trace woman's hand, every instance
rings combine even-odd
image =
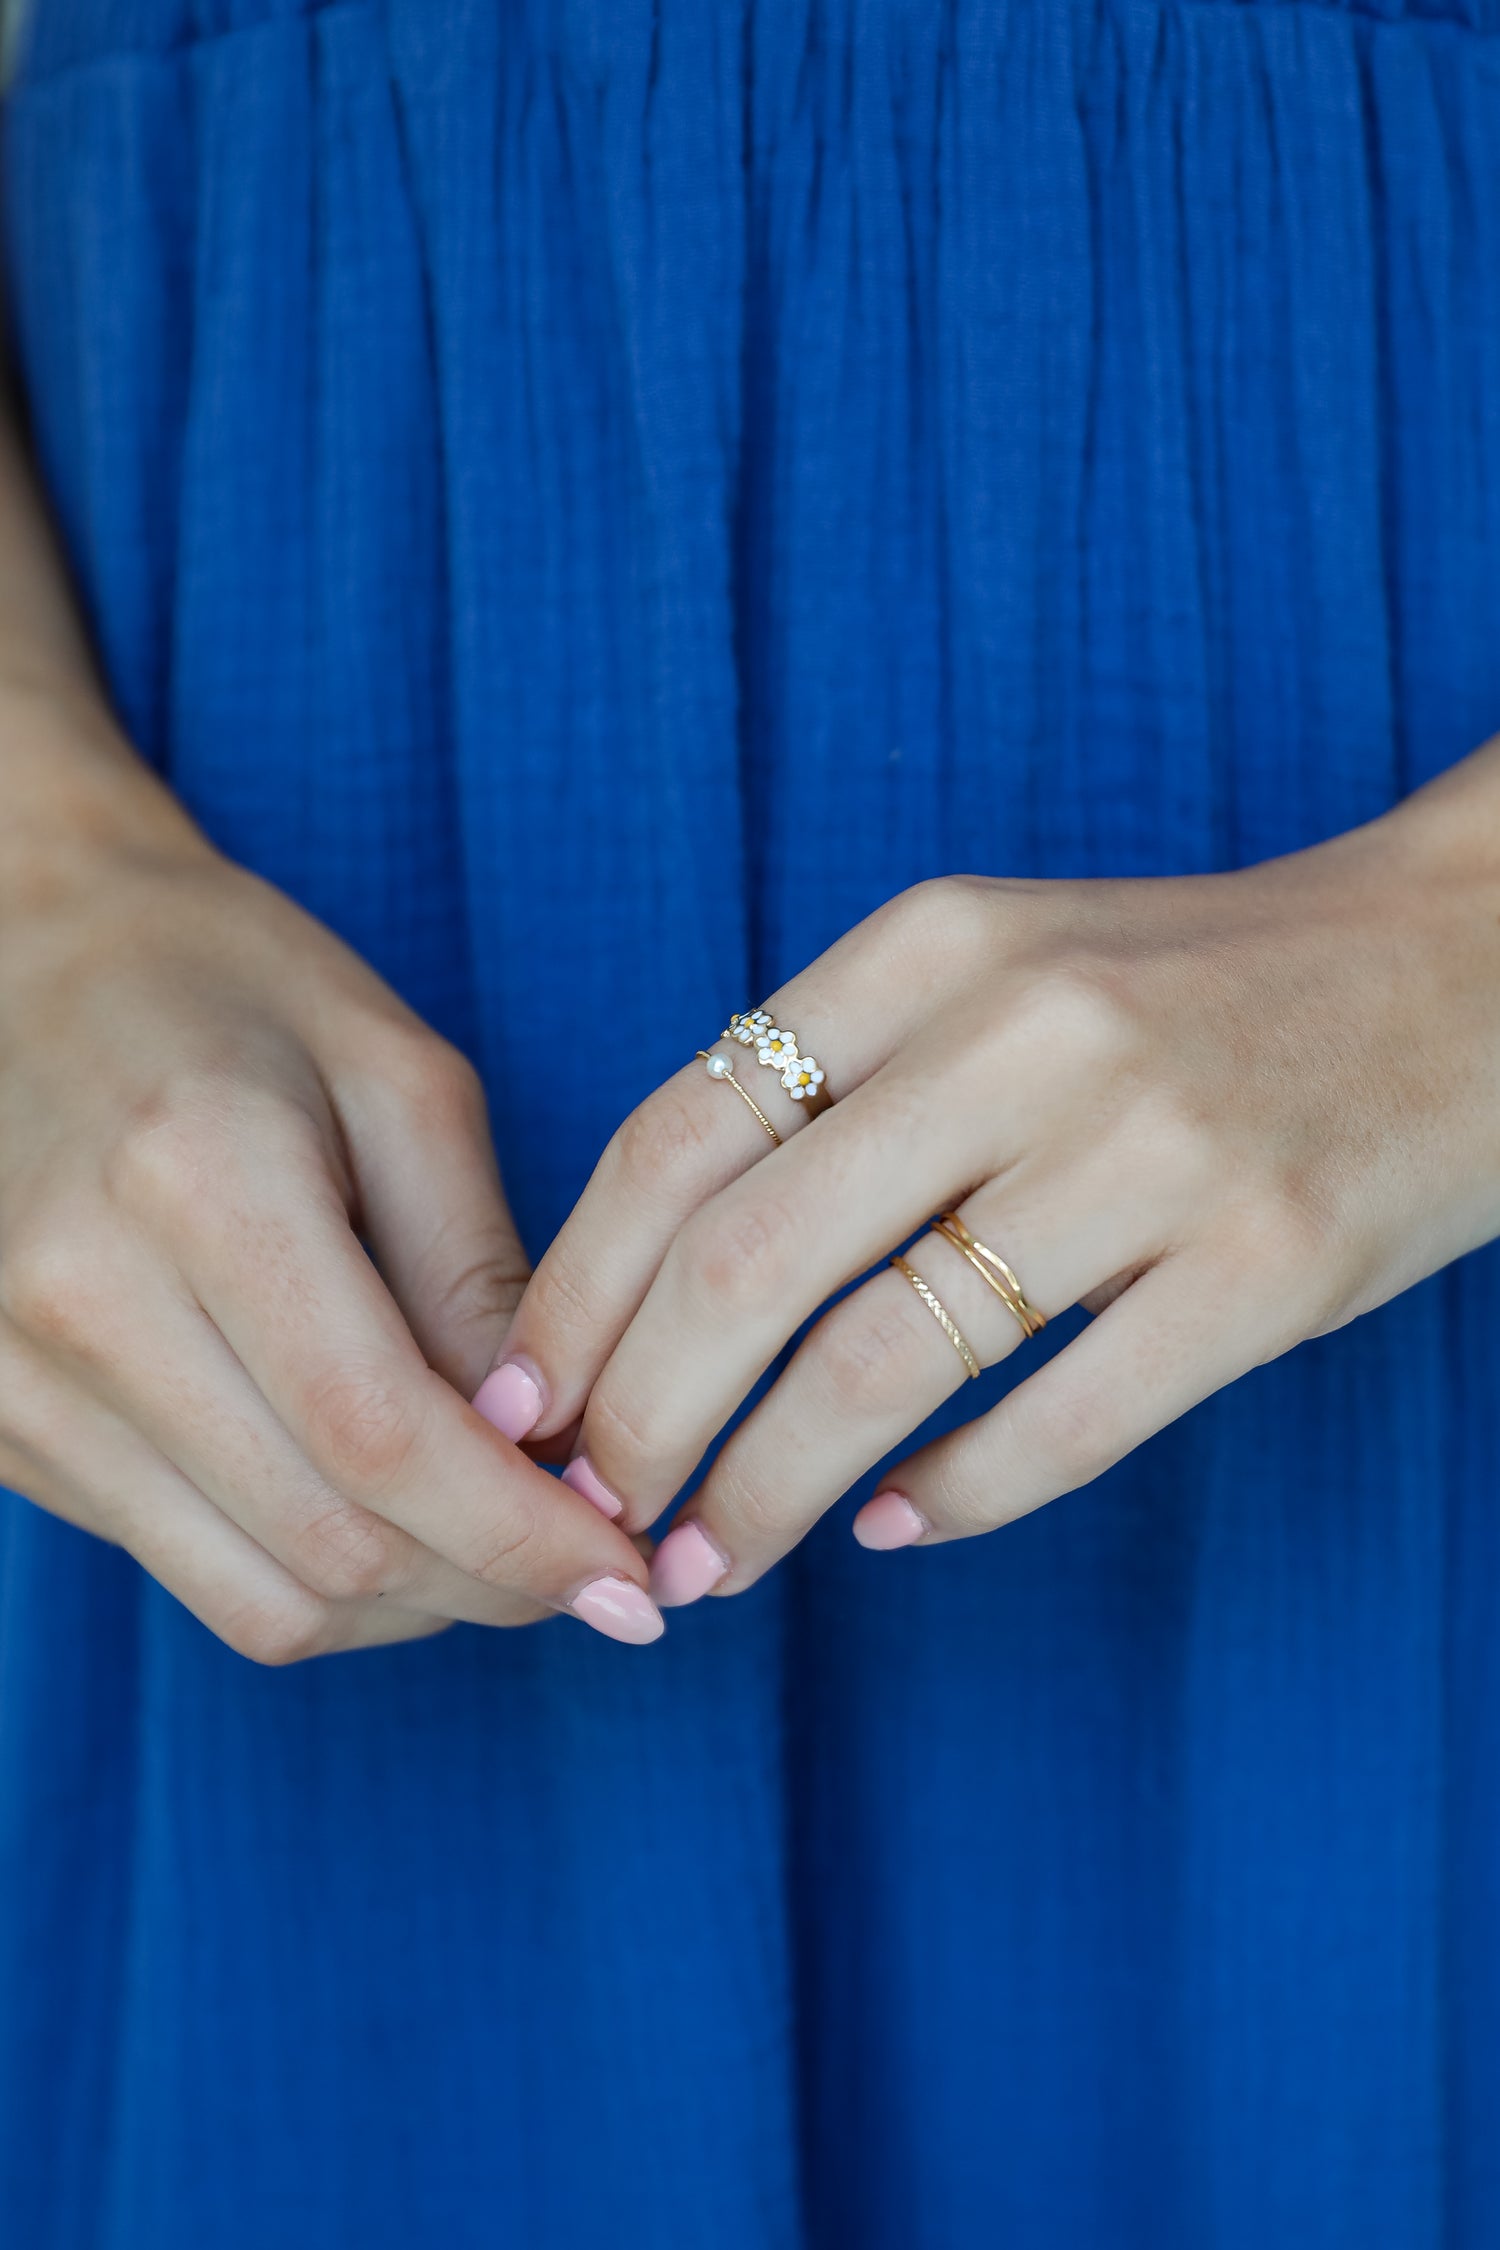
[[[467,1405],[525,1280],[526,1265],[496,1177],[483,1101],[473,1072],[340,943],[278,893],[220,860],[173,812],[135,821],[149,788],[110,764],[110,799],[130,802],[129,840],[76,816],[0,856],[0,1479],[62,1516],[120,1544],[234,1648],[265,1662],[425,1635],[456,1619],[507,1626],[564,1608],[617,1639],[648,1640],[661,1631],[638,1551],[592,1506],[548,1477]]]
[[[928,1304],[884,1259],[930,1215],[951,1210],[1013,1269],[1032,1304],[1050,1316],[1080,1301],[1100,1316],[986,1416],[910,1457],[856,1521],[865,1545],[887,1547],[983,1532],[1090,1480],[1187,1408],[1253,1366],[1380,1303],[1500,1230],[1500,746],[1492,746],[1393,814],[1331,844],[1239,874],[1168,880],[1025,883],[959,878],[921,886],[870,918],[765,1005],[824,1068],[837,1105],[811,1120],[743,1045],[717,1046],[785,1142],[776,1148],[748,1106],[694,1061],[627,1119],[523,1297],[502,1356],[537,1384],[539,1437],[584,1421],[571,1479],[634,1530],[654,1521],[763,1372],[828,1297],[880,1260],[880,1270],[822,1316],[764,1399],[735,1431],[655,1559],[653,1589],[667,1603],[742,1590],[784,1553],[828,1506],[967,1380],[965,1363]],[[909,1259],[985,1366],[1023,1345],[1023,1325],[954,1244],[929,1231]]]

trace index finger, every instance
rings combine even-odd
[[[753,1109],[761,1110],[784,1142],[810,1126],[805,1107],[786,1092],[775,1069],[758,1069],[755,1045],[722,1035],[706,1052],[727,1060],[754,1107],[709,1075],[702,1060],[690,1061],[631,1114],[611,1139],[579,1201],[533,1274],[481,1396],[486,1411],[493,1397],[499,1425],[512,1435],[547,1438],[577,1422],[598,1376],[642,1304],[675,1235],[693,1214],[757,1163],[777,1153]],[[833,1094],[847,1094],[879,1070],[930,1011],[920,894],[908,894],[846,937],[757,1011],[771,1024],[792,1029],[802,1054],[816,1057]]]

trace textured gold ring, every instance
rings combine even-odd
[[[796,1034],[774,1023],[765,1010],[732,1015],[721,1037],[755,1049],[758,1065],[776,1069],[781,1086],[793,1099],[803,1104],[808,1117],[815,1117],[831,1106],[833,1098],[827,1087],[824,1072],[813,1057],[800,1054]]]
[[[750,1093],[735,1076],[731,1059],[705,1050],[697,1050],[697,1057],[704,1060],[709,1076],[730,1086],[748,1106],[773,1143],[778,1146],[782,1145],[782,1137]]]
[[[1018,1321],[1026,1338],[1032,1337],[1046,1325],[1045,1316],[1029,1303],[1014,1272],[1000,1256],[976,1239],[955,1212],[949,1212],[932,1221],[934,1229],[965,1257]]]
[[[962,1361],[970,1379],[977,1379],[982,1371],[979,1362],[970,1345],[939,1299],[926,1282],[903,1257],[896,1255],[889,1261],[904,1277],[933,1315]]]

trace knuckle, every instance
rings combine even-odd
[[[312,1119],[290,1102],[255,1094],[243,1083],[201,1077],[143,1100],[125,1121],[103,1164],[106,1195],[120,1208],[176,1228],[187,1228],[199,1239],[221,1232],[227,1210],[242,1193],[252,1152],[263,1157],[273,1146],[282,1171],[306,1154],[317,1156],[317,1129]]]
[[[696,1170],[713,1142],[716,1115],[700,1094],[694,1100],[688,1088],[669,1084],[632,1112],[616,1133],[611,1162],[625,1185],[647,1192],[665,1179],[677,1179],[685,1170]]]
[[[490,1327],[512,1315],[526,1287],[528,1276],[524,1254],[517,1245],[499,1241],[494,1248],[475,1258],[436,1288],[433,1305],[434,1318],[442,1327],[462,1330]]]
[[[877,910],[864,925],[882,955],[893,954],[895,971],[922,989],[936,990],[951,982],[955,968],[971,972],[989,957],[1002,936],[1002,904],[1008,887],[995,879],[968,875],[947,875],[926,880],[908,888]]]
[[[954,1064],[955,1084],[973,1090],[974,1099],[992,1099],[996,1082],[1009,1083],[1018,1073],[1041,1074],[1041,1081],[1054,1089],[1084,1088],[1095,1102],[1104,1086],[1112,1089],[1112,1109],[1121,1109],[1150,1083],[1152,1057],[1130,989],[1128,972],[1080,953],[1065,955],[1049,954],[1003,979],[1003,999],[981,1013]]]
[[[153,1212],[195,1207],[212,1184],[219,1187],[233,1152],[226,1103],[204,1087],[172,1096],[160,1094],[138,1104],[123,1126],[105,1161],[105,1186],[112,1196],[127,1208]]]
[[[996,1489],[974,1476],[972,1469],[953,1460],[940,1458],[932,1463],[928,1475],[928,1489],[923,1504],[936,1522],[960,1536],[975,1536],[994,1529],[999,1513]]]
[[[1316,1194],[1300,1183],[1277,1180],[1267,1183],[1263,1190],[1244,1199],[1229,1226],[1235,1255],[1243,1270],[1276,1282],[1320,1269],[1336,1232],[1331,1217]]]
[[[536,1519],[525,1508],[516,1508],[490,1527],[461,1559],[462,1566],[471,1577],[492,1588],[507,1588],[527,1581],[532,1570],[538,1536]]]
[[[330,1601],[341,1603],[373,1599],[400,1591],[406,1580],[411,1543],[402,1533],[355,1503],[338,1501],[316,1514],[300,1533],[295,1544],[295,1568],[310,1590]]]
[[[993,934],[996,901],[1000,886],[988,878],[965,874],[950,874],[927,879],[909,888],[895,902],[897,932],[904,938],[924,944],[934,937],[963,949],[968,943],[986,943]]]
[[[397,1483],[410,1466],[424,1437],[426,1417],[419,1389],[407,1378],[381,1370],[340,1367],[313,1381],[305,1398],[304,1413],[312,1450],[336,1488],[378,1494]]]
[[[706,1505],[701,1512],[726,1529],[720,1538],[734,1556],[735,1590],[744,1590],[765,1567],[765,1558],[787,1544],[793,1529],[784,1492],[777,1488],[776,1480],[747,1477],[734,1462],[721,1456],[705,1489]]]
[[[1049,1482],[1062,1490],[1073,1490],[1094,1480],[1120,1459],[1121,1449],[1108,1399],[1092,1394],[1071,1392],[1051,1399],[1025,1442],[1033,1448],[1034,1457],[1050,1468]]]
[[[527,1292],[527,1320],[536,1322],[536,1333],[557,1336],[592,1333],[599,1327],[600,1307],[597,1289],[592,1286],[586,1266],[576,1265],[566,1245],[560,1239],[547,1253],[533,1275]]]
[[[1340,1326],[1349,1316],[1352,1272],[1359,1267],[1358,1247],[1347,1238],[1328,1205],[1312,1190],[1275,1182],[1260,1195],[1247,1199],[1229,1219],[1215,1247],[1226,1289],[1250,1294],[1261,1309],[1266,1328],[1266,1357],[1275,1357],[1309,1336]]]
[[[649,1402],[613,1383],[606,1372],[590,1398],[587,1416],[587,1432],[590,1452],[607,1461],[626,1492],[640,1481],[638,1471],[647,1464],[665,1459],[671,1450],[665,1430],[657,1426],[649,1409]]]
[[[914,1388],[915,1332],[905,1308],[894,1304],[880,1309],[862,1307],[856,1298],[848,1310],[829,1316],[817,1341],[823,1383],[836,1411],[848,1419],[872,1419],[888,1416],[892,1402],[910,1396]]]
[[[332,1646],[337,1616],[331,1603],[311,1592],[289,1589],[284,1596],[238,1605],[210,1624],[219,1639],[238,1654],[261,1666],[282,1668],[324,1653]]]
[[[1208,1119],[1178,1086],[1156,1083],[1137,1094],[1127,1118],[1125,1155],[1128,1162],[1149,1166],[1149,1178],[1172,1183],[1180,1199],[1216,1188],[1222,1177],[1224,1162]]]
[[[395,1074],[399,1085],[419,1107],[427,1124],[462,1133],[487,1125],[487,1104],[482,1082],[476,1068],[458,1048],[424,1029],[412,1034],[410,1050],[398,1065]]]
[[[1133,1016],[1123,975],[1095,958],[1074,954],[1055,958],[1029,976],[1018,1002],[1012,1029],[1097,1071],[1118,1064],[1128,1056],[1133,1033]]]
[[[78,1350],[97,1334],[104,1309],[98,1227],[80,1216],[54,1215],[50,1221],[12,1244],[0,1266],[0,1303],[13,1324],[38,1342]]]
[[[791,1281],[796,1257],[805,1246],[802,1227],[786,1205],[761,1193],[753,1201],[725,1212],[711,1211],[691,1223],[679,1239],[695,1294],[732,1315],[751,1315],[780,1300]]]

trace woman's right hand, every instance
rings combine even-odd
[[[173,820],[124,840],[81,826],[0,868],[0,1482],[124,1548],[230,1646],[264,1663],[426,1635],[457,1619],[507,1626],[565,1609],[612,1637],[644,1643],[662,1630],[636,1546],[584,1499],[548,1476],[466,1403],[491,1362],[528,1270],[495,1170],[483,1100],[474,1072],[326,929]]]

